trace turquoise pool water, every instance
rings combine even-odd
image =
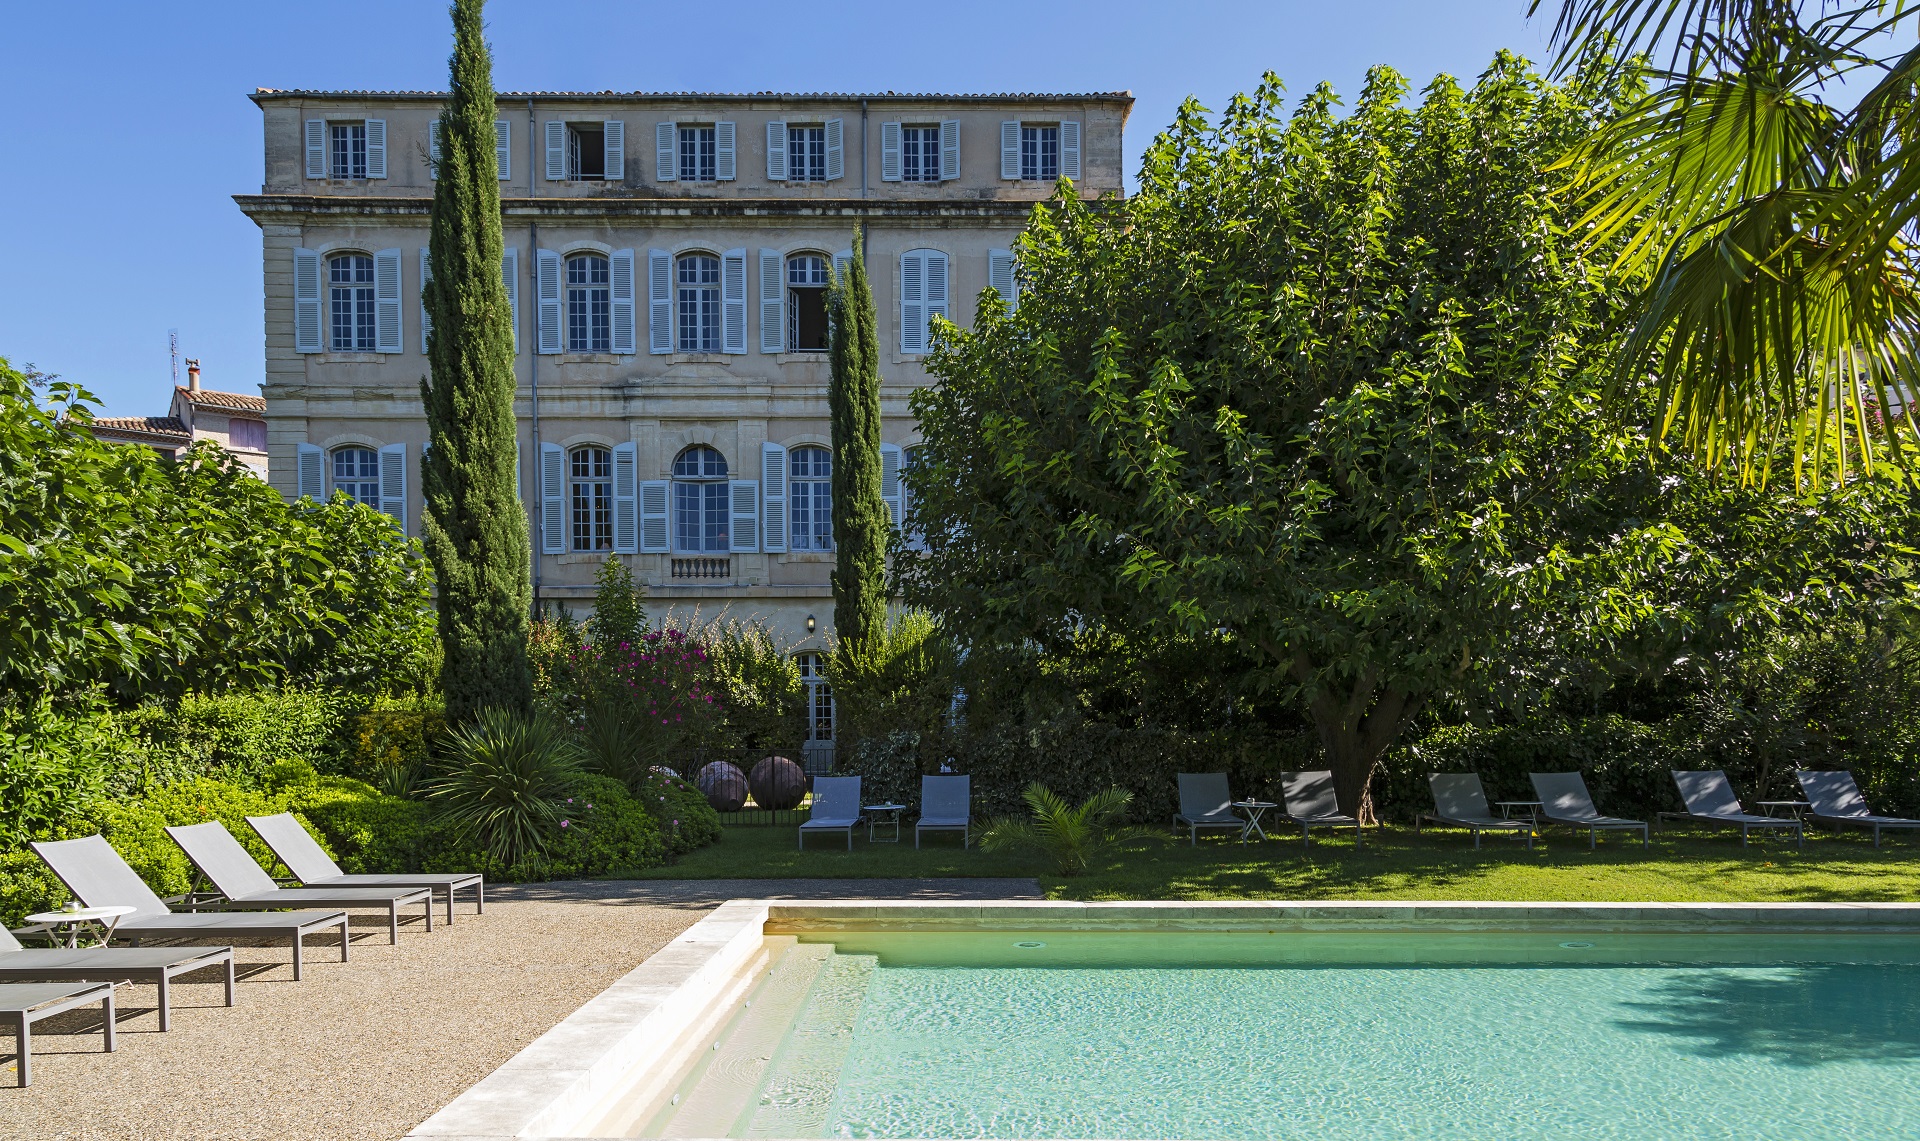
[[[689,1100],[652,1123],[660,1135],[915,1138],[1808,1138],[1920,1137],[1920,943],[1905,937],[1510,935],[1244,935],[985,932],[848,935],[791,948],[714,1052],[738,1072],[689,1078]]]

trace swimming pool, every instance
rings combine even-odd
[[[863,905],[809,916],[803,904],[764,919],[739,967],[662,1052],[576,1102],[565,1136],[871,1138],[1912,1137],[1920,1134],[1920,926],[1915,909],[1847,912],[1686,909],[1660,921],[1639,910],[1496,909],[1422,923],[1414,910],[1228,909],[1153,925],[1020,910],[955,918]]]

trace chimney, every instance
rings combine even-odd
[[[199,359],[189,358],[186,362],[188,369],[188,390],[196,392],[200,390],[200,375],[201,371]]]

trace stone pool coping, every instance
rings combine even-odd
[[[744,974],[763,952],[765,935],[838,930],[1089,930],[1333,931],[1337,930],[1735,932],[1853,932],[1920,933],[1920,903],[1580,903],[1437,901],[1341,901],[1093,902],[1012,900],[979,902],[836,900],[733,900],[722,905],[409,1133],[409,1137],[440,1141],[569,1141],[639,1074],[663,1074],[712,1014],[716,1001],[745,988]]]

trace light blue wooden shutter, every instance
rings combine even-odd
[[[328,177],[327,134],[327,124],[324,119],[305,120],[305,155],[306,177],[310,179],[322,179]]]
[[[787,124],[783,121],[770,121],[767,126],[767,145],[768,181],[773,182],[782,182],[788,179],[787,148]]]
[[[384,119],[366,119],[364,123],[366,142],[366,170],[368,179],[387,179],[387,169],[386,123]]]
[[[431,316],[425,304],[425,290],[431,279],[430,249],[422,246],[419,251],[420,314],[421,338],[421,351],[423,355],[429,353],[429,339],[431,332]]]
[[[923,252],[925,271],[925,331],[922,344],[930,348],[935,318],[949,319],[949,262],[946,254],[938,251],[928,250]]]
[[[900,274],[900,350],[902,354],[916,355],[925,352],[926,319],[925,302],[925,260],[920,250],[902,254]]]
[[[941,122],[941,164],[940,177],[943,181],[959,179],[960,175],[960,122],[955,120]]]
[[[881,455],[881,493],[888,510],[893,529],[897,531],[904,525],[904,506],[903,487],[900,476],[902,454],[900,446],[882,443],[880,447]]]
[[[392,444],[381,447],[378,452],[381,510],[396,520],[402,534],[407,532],[406,448],[405,444]]]
[[[497,177],[501,181],[511,180],[512,135],[510,120],[495,120],[495,130]]]
[[[881,178],[882,182],[897,182],[902,180],[902,124],[897,122],[888,122],[881,125],[881,149],[882,153]]]
[[[518,350],[518,260],[516,247],[507,247],[503,249],[502,269],[503,279],[509,303],[511,321],[513,329],[513,347],[516,354]]]
[[[610,255],[609,264],[611,311],[611,350],[617,354],[632,354],[636,352],[634,253],[632,249],[616,250]]]
[[[670,122],[663,122],[656,125],[656,182],[669,182],[677,180],[677,125]]]
[[[1081,176],[1081,124],[1077,121],[1062,121],[1059,125],[1060,155],[1060,171],[1063,177],[1077,181]]]
[[[437,118],[429,122],[429,141],[428,168],[430,180],[437,180],[438,174],[437,166],[441,159],[441,120]]]
[[[764,551],[775,553],[785,552],[788,548],[788,523],[787,508],[788,458],[787,449],[775,443],[765,442],[762,449],[761,480]]]
[[[566,548],[564,505],[565,456],[562,447],[552,443],[542,443],[540,479],[541,487],[541,550],[547,554],[563,554]]]
[[[1010,250],[990,250],[988,254],[989,262],[989,283],[998,294],[1010,313],[1017,309],[1018,300],[1014,256]]]
[[[624,122],[619,120],[608,120],[603,123],[603,179],[611,181],[623,181],[625,176],[624,160]]]
[[[548,121],[544,124],[546,159],[546,180],[551,181],[565,181],[568,173],[566,158],[566,124],[561,121]]]
[[[293,252],[294,260],[294,327],[296,352],[317,353],[323,351],[323,330],[321,294],[321,272],[319,255],[313,250],[296,248]]]
[[[650,354],[667,354],[672,352],[673,344],[671,293],[672,261],[666,250],[649,250],[649,295],[650,311],[649,324]]]
[[[715,123],[715,176],[717,181],[731,181],[736,179],[736,140],[735,123],[723,121]]]
[[[613,449],[614,496],[613,511],[613,539],[615,552],[625,554],[635,553],[638,549],[638,534],[639,528],[636,481],[637,449],[634,443],[617,444]]]
[[[1001,168],[1001,179],[1018,180],[1021,176],[1021,123],[1017,121],[1003,121],[1000,126]]]
[[[758,522],[759,480],[734,480],[729,483],[731,500],[729,548],[732,553],[749,553],[759,550]]]
[[[760,271],[760,309],[761,353],[777,354],[785,351],[784,315],[784,257],[776,250],[763,248],[759,251]]]
[[[401,284],[402,250],[394,248],[375,252],[375,289],[376,351],[383,353],[399,353],[403,351],[402,295]]]
[[[668,518],[669,480],[652,480],[639,483],[641,549],[643,553],[666,553],[669,549],[669,523]]]
[[[830,181],[844,178],[844,120],[835,118],[827,120],[824,125],[826,154],[825,165],[825,178]]]
[[[729,354],[743,354],[747,352],[747,314],[746,249],[735,249],[724,252],[722,261],[722,352]]]
[[[563,339],[561,293],[561,259],[557,250],[536,250],[537,296],[537,350],[540,354],[551,355],[562,353]]]
[[[325,501],[324,463],[324,453],[320,447],[311,443],[301,442],[297,446],[296,497],[306,497],[318,502]]]

